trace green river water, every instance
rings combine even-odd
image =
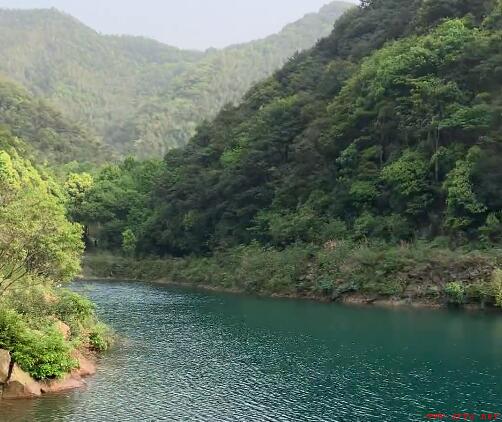
[[[445,413],[445,420],[454,420],[454,414],[467,412],[478,421],[486,413],[502,413],[502,315],[497,313],[465,312],[446,310],[388,309],[249,297],[140,283],[112,282],[75,283],[74,289],[87,293],[96,303],[102,319],[111,325],[122,338],[116,347],[102,358],[97,375],[89,379],[87,389],[30,401],[0,403],[0,421],[104,421],[109,422],[150,421],[427,421],[429,413]]]

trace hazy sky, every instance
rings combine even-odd
[[[0,0],[0,7],[15,8],[40,8],[55,7],[76,17],[89,26],[103,33],[116,34],[144,35],[178,47],[202,49],[210,47],[222,47],[235,43],[248,41],[269,35],[278,31],[286,24],[298,19],[307,13],[316,11],[331,0]],[[348,0],[354,2],[358,0]]]

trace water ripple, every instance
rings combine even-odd
[[[98,374],[90,380],[86,390],[29,402],[0,404],[0,422],[53,421],[57,422],[104,421],[114,422],[143,421],[249,422],[278,421],[324,422],[329,421],[424,421],[426,412],[502,412],[502,355],[502,319],[496,315],[476,315],[442,312],[353,308],[300,302],[262,299],[161,287],[145,284],[111,283],[76,284],[76,289],[85,289],[98,305],[101,316],[115,328],[123,338],[116,348],[102,359]]]

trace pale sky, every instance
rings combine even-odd
[[[143,35],[181,48],[204,49],[211,47],[219,48],[232,44],[258,39],[279,31],[283,26],[300,18],[307,13],[317,11],[331,0],[0,0],[0,8],[42,8],[55,7],[72,15],[99,32],[109,34]],[[358,0],[348,0],[357,4]]]

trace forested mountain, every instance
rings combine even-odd
[[[96,130],[106,143],[122,153],[131,152],[139,156],[162,155],[167,149],[185,144],[199,123],[216,114],[225,103],[238,100],[253,83],[269,75],[297,51],[311,47],[316,40],[330,33],[335,20],[352,5],[341,2],[335,2],[287,27],[278,34],[265,39],[220,50],[211,49],[205,52],[185,51],[144,38],[107,36],[101,35],[69,16],[54,10],[0,10],[0,72],[17,81],[74,119]]]
[[[80,221],[106,224],[100,239],[111,248],[125,245],[136,254],[185,257],[161,269],[178,279],[231,286],[250,290],[335,295],[349,290],[387,294],[441,297],[442,292],[460,303],[470,294],[477,299],[496,296],[502,306],[502,279],[497,275],[497,294],[487,284],[496,265],[501,265],[502,217],[502,0],[371,0],[346,13],[336,24],[333,33],[311,49],[294,57],[273,76],[253,87],[238,106],[226,106],[213,122],[202,124],[185,149],[168,152],[159,175],[140,186],[131,186],[128,192],[140,199],[115,207],[98,182],[84,199]],[[139,162],[104,170],[99,179],[120,187],[129,179],[138,180]],[[88,211],[106,206],[106,221]],[[477,248],[486,252],[471,255],[465,252]],[[145,185],[152,193],[145,196]]]
[[[311,51],[300,54],[272,77],[251,89],[240,106],[225,108],[213,123],[202,126],[185,150],[169,153],[166,158],[166,169],[154,197],[160,198],[157,217],[145,232],[144,246],[165,253],[182,254],[207,251],[217,247],[247,243],[255,239],[281,247],[299,241],[327,241],[348,231],[357,238],[375,237],[392,241],[448,235],[460,242],[472,238],[500,241],[502,232],[502,171],[501,124],[502,56],[501,3],[488,0],[468,1],[373,0],[348,13],[337,23],[331,36],[323,40]]]
[[[17,138],[17,147],[25,152],[40,163],[65,163],[75,160],[83,162],[89,161],[95,163],[103,162],[106,156],[110,157],[109,151],[93,136],[81,127],[68,119],[45,102],[30,95],[24,88],[13,82],[0,77],[0,126],[3,133],[7,132]]]

